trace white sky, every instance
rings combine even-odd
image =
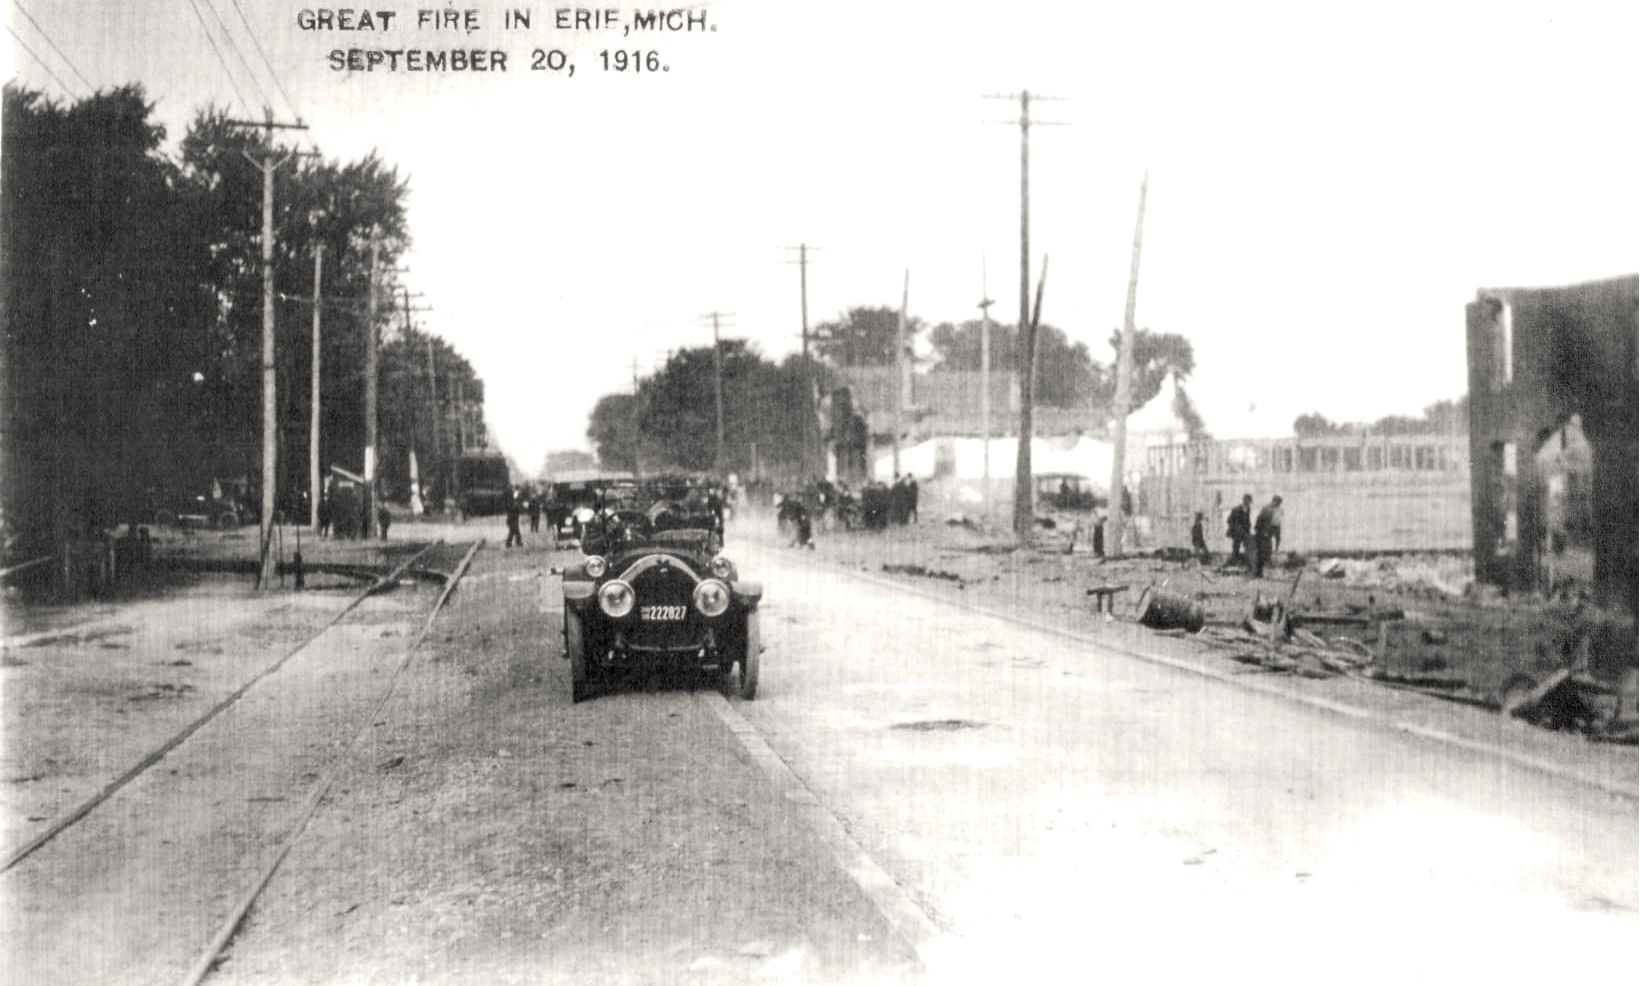
[[[1189,388],[1217,436],[1287,433],[1293,416],[1314,409],[1340,421],[1411,412],[1465,390],[1463,307],[1478,287],[1572,282],[1636,271],[1640,204],[1633,110],[1640,3],[1139,3],[816,0],[725,0],[707,6],[716,33],[641,37],[551,31],[553,4],[518,0],[535,14],[531,33],[501,31],[498,3],[472,2],[486,28],[473,36],[416,30],[413,0],[375,0],[368,8],[400,12],[388,34],[298,31],[295,0],[7,0],[11,29],[64,80],[59,84],[9,36],[10,74],[54,94],[142,81],[175,139],[207,100],[259,116],[263,102],[234,53],[219,39],[243,100],[207,44],[200,23],[225,22],[282,120],[292,115],[243,28],[241,10],[315,142],[328,156],[355,159],[374,149],[409,176],[414,247],[405,281],[435,308],[422,321],[465,353],[487,383],[492,431],[521,465],[534,469],[548,448],[583,447],[587,412],[600,394],[629,386],[633,359],[647,375],[667,349],[709,342],[701,312],[734,311],[733,330],[775,357],[799,345],[797,243],[815,244],[808,305],[813,324],[856,304],[896,305],[909,267],[911,313],[931,323],[974,316],[984,256],[999,319],[1018,317],[1019,143],[1015,104],[981,98],[1021,89],[1067,97],[1032,114],[1070,125],[1032,129],[1032,265],[1051,254],[1043,316],[1108,361],[1106,339],[1122,318],[1139,178],[1151,169],[1137,324],[1190,337],[1199,363]],[[351,47],[507,48],[507,74],[332,73],[325,53]],[[659,49],[671,71],[637,77],[599,71],[598,51],[615,47]],[[565,48],[578,66],[574,79],[528,71],[532,46]]]

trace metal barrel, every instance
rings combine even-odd
[[[1157,630],[1184,629],[1193,633],[1201,631],[1205,624],[1205,611],[1199,603],[1187,597],[1152,587],[1146,591],[1141,599],[1139,621],[1141,625]]]

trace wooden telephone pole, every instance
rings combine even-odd
[[[314,260],[314,278],[312,304],[310,440],[309,445],[309,488],[310,510],[309,522],[316,536],[320,531],[319,511],[322,494],[320,468],[321,368],[322,350],[321,341],[322,303],[321,286],[324,245],[322,241],[315,245]]]
[[[710,319],[713,330],[714,387],[716,421],[716,442],[714,462],[714,471],[721,475],[724,471],[725,461],[725,430],[723,384],[723,367],[721,349],[720,320],[733,317],[734,313],[727,313],[714,311],[701,316],[702,319]]]
[[[981,393],[980,397],[982,456],[982,507],[988,518],[991,504],[991,480],[989,444],[991,436],[990,427],[990,342],[991,321],[990,308],[994,303],[988,292],[985,262],[982,257],[982,300],[978,305],[982,312],[981,339]]]
[[[1138,276],[1140,267],[1143,222],[1148,188],[1148,169],[1141,182],[1121,340],[1118,352],[1116,396],[1113,410],[1114,440],[1106,547],[1111,556],[1121,555],[1125,519],[1122,508],[1125,469],[1126,425],[1131,397],[1132,356]]]
[[[1030,318],[1029,223],[1029,133],[1032,125],[1063,125],[1047,121],[1033,121],[1030,117],[1031,100],[1056,100],[1060,98],[1022,91],[1016,94],[991,95],[987,98],[1019,100],[1021,114],[1016,122],[1021,133],[1020,310],[1016,368],[1020,379],[1021,417],[1016,462],[1014,525],[1016,536],[1022,541],[1034,537],[1034,485],[1032,476],[1031,443],[1033,432],[1034,372],[1037,343],[1037,328]]]
[[[801,351],[805,377],[805,385],[808,392],[806,412],[803,416],[802,441],[803,466],[801,471],[805,474],[824,475],[826,471],[824,450],[819,440],[822,429],[818,420],[818,385],[810,355],[810,336],[807,303],[807,267],[809,263],[809,251],[816,248],[803,243],[794,248],[799,251],[799,259],[795,262],[800,268],[801,342]]]
[[[276,129],[307,129],[304,123],[275,123],[271,109],[265,109],[264,121],[225,121],[229,126],[258,128],[264,132],[264,153],[260,161],[245,152],[246,157],[263,172],[263,223],[261,248],[263,305],[262,360],[263,405],[261,514],[260,518],[258,588],[272,588],[276,574],[277,562],[272,550],[277,486],[277,418],[275,349],[274,212],[273,173],[295,155],[293,151],[274,159],[273,136]]]

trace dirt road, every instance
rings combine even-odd
[[[732,532],[732,556],[765,583],[763,686],[756,702],[727,702],[702,680],[644,680],[573,706],[559,647],[558,554],[533,537],[525,550],[484,550],[378,716],[367,716],[431,600],[422,588],[383,599],[291,664],[80,825],[0,877],[8,983],[178,982],[285,834],[320,776],[338,781],[207,981],[212,983],[620,983],[1085,981],[1112,976],[1158,982],[1241,969],[1270,981],[1499,976],[1625,968],[1639,920],[1634,799],[1518,763],[1140,659],[861,576]],[[109,627],[138,626],[130,667],[199,673],[183,702],[210,702],[237,681],[233,663],[176,669],[162,659],[232,655],[268,630],[268,599],[217,591],[191,645],[184,618],[136,609],[98,612],[96,633],[52,626],[54,652],[7,649],[7,737],[35,736],[6,750],[8,813],[60,811],[45,786],[78,792],[133,759],[168,728],[156,702],[124,703],[124,714],[75,717]],[[12,695],[51,713],[24,723]],[[365,738],[343,759],[342,743],[363,725]]]

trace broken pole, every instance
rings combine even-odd
[[[1148,169],[1141,182],[1123,326],[1118,352],[1116,393],[1113,410],[1113,457],[1107,514],[1108,518],[1106,548],[1112,556],[1121,556],[1124,530],[1123,499],[1125,468],[1126,425],[1131,396],[1132,355],[1137,287],[1140,264],[1143,224],[1148,186]]]

